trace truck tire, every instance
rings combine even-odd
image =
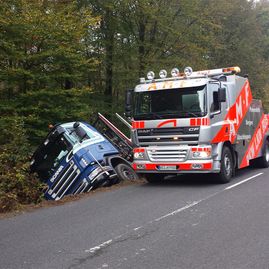
[[[135,180],[139,179],[139,178],[135,171],[128,165],[124,163],[121,163],[117,164],[115,168],[114,168],[120,181],[127,180]]]
[[[226,146],[224,146],[222,152],[221,163],[221,167],[220,172],[218,175],[218,182],[222,184],[229,183],[233,175],[233,171],[234,167],[232,154],[230,149]]]
[[[268,168],[269,166],[269,142],[267,139],[264,144],[263,151],[263,156],[254,160],[255,166],[255,167],[264,168]]]
[[[152,173],[154,174],[150,174],[146,173],[148,174],[143,174],[143,176],[146,180],[148,183],[153,184],[159,183],[164,179],[164,175],[160,174],[158,174]]]

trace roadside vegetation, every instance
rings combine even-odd
[[[226,1],[203,0],[199,1],[158,0],[152,1],[110,0],[106,1],[90,0],[10,0],[0,2],[0,122],[1,126],[0,139],[0,213],[18,209],[21,205],[40,202],[43,198],[43,186],[34,175],[29,175],[29,158],[35,148],[46,134],[48,125],[73,120],[93,121],[98,111],[111,118],[115,112],[123,112],[124,92],[135,85],[140,77],[145,77],[148,70],[153,70],[157,73],[164,68],[170,71],[174,66],[182,70],[186,66],[191,66],[195,70],[240,65],[243,74],[248,74],[255,97],[262,99],[266,108],[269,108],[269,1],[230,0]]]

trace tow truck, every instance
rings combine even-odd
[[[133,145],[129,138],[127,137],[108,120],[100,112],[97,119],[93,125],[83,122],[70,122],[53,126],[47,136],[34,153],[31,159],[30,170],[39,176],[40,180],[47,184],[47,188],[45,192],[45,198],[49,200],[58,200],[69,194],[78,194],[84,192],[88,192],[101,186],[109,186],[123,180],[138,179],[137,175],[131,167]],[[125,124],[129,124],[118,114],[117,115]]]
[[[171,72],[171,77],[167,77],[167,70],[161,70],[157,79],[153,71],[148,72],[147,79],[141,77],[140,82],[134,89],[126,91],[126,115],[132,122],[131,137],[134,147],[133,169],[150,183],[162,180],[166,175],[188,173],[214,173],[220,183],[226,183],[230,181],[236,170],[246,167],[251,164],[265,167],[269,167],[269,150],[268,117],[264,112],[261,100],[254,99],[247,76],[239,76],[240,67],[232,67],[198,71],[194,72],[191,67],[186,67],[182,73],[175,67]]]

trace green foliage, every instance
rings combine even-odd
[[[119,1],[112,0],[104,2],[91,0],[83,0],[84,5],[90,5],[93,9],[96,15],[100,16],[101,20],[101,27],[96,31],[97,39],[93,44],[99,60],[102,65],[99,67],[103,75],[104,88],[107,88],[107,83],[110,83],[113,89],[110,93],[120,97],[126,88],[132,87],[136,83],[139,76],[145,76],[146,69],[154,69],[171,68],[177,66],[191,65],[196,68],[205,67],[207,64],[206,58],[202,56],[206,53],[208,44],[213,38],[210,34],[211,24],[202,19],[199,2],[181,1],[131,1],[127,0]],[[105,50],[99,50],[101,45]]]
[[[3,103],[0,103],[0,114],[6,116],[0,119],[0,124],[5,127],[4,129],[8,130],[10,122],[14,116],[19,115],[24,121],[24,128],[31,145],[37,146],[42,140],[48,132],[48,125],[53,124],[77,120],[91,122],[95,121],[97,113],[100,112],[110,116],[116,112],[119,112],[123,110],[123,105],[113,101],[108,97],[104,98],[102,94],[94,92],[89,88],[83,87],[85,88],[77,89],[73,88],[68,90],[56,89],[46,89],[29,91]],[[6,136],[4,131],[0,136],[4,142]]]
[[[256,1],[244,0],[229,0],[225,1],[205,0],[197,1],[159,0],[153,1],[109,0],[105,1],[89,0],[10,0],[0,2],[0,121],[2,132],[0,132],[0,207],[5,210],[16,207],[21,203],[36,202],[40,200],[42,188],[33,175],[28,175],[28,157],[47,133],[48,124],[78,120],[93,122],[98,111],[112,118],[113,112],[122,112],[124,106],[123,102],[125,89],[134,87],[140,77],[144,77],[149,69],[157,72],[163,68],[170,70],[177,66],[181,71],[186,66],[192,66],[194,70],[239,65],[243,73],[248,73],[255,97],[262,98],[265,105],[269,109],[269,77],[267,73],[269,66],[269,2],[265,0]]]
[[[37,203],[41,201],[43,196],[42,190],[44,187],[34,175],[29,175],[29,165],[28,161],[29,151],[29,144],[25,132],[22,119],[16,116],[11,119],[6,119],[8,123],[8,128],[4,129],[1,134],[0,155],[0,161],[1,165],[0,174],[0,213],[18,209],[24,204]]]
[[[90,10],[86,8],[77,9],[76,1],[61,2],[63,1],[23,0],[13,0],[9,1],[0,1],[0,81],[3,81],[5,89],[11,89],[13,94],[17,92],[25,92],[30,89],[44,88],[50,85],[58,87],[70,88],[76,84],[87,79],[87,70],[94,67],[95,60],[85,57],[87,49],[84,40],[85,36],[90,33],[91,27],[95,26],[97,20],[91,16]]]
[[[94,88],[102,88],[108,94],[116,96],[120,99],[126,89],[134,86],[138,78],[146,75],[147,71],[153,69],[156,73],[163,68],[170,70],[175,66],[182,70],[186,66],[192,66],[195,70],[240,65],[243,74],[249,74],[251,83],[257,97],[261,96],[268,79],[265,75],[268,67],[268,18],[269,14],[268,1],[229,0],[216,3],[214,0],[190,1],[186,0],[180,1],[175,0],[149,1],[111,0],[107,1],[85,0],[79,0],[80,5],[91,7],[95,15],[100,17],[100,25],[95,32],[96,37],[88,40],[94,49],[95,55],[100,64],[92,74],[91,82]]]

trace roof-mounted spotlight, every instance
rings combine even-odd
[[[147,74],[148,81],[149,80],[153,80],[155,76],[155,73],[153,71],[149,71]]]
[[[163,79],[167,77],[167,71],[163,69],[159,72],[159,76],[162,80]]]
[[[193,74],[193,69],[190,67],[186,67],[184,70],[185,75],[187,76],[191,76],[192,72]]]
[[[171,76],[174,77],[178,77],[180,73],[179,74],[179,69],[177,68],[173,68],[171,71]]]

